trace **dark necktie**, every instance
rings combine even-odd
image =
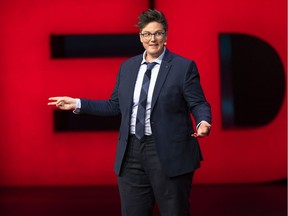
[[[140,140],[144,137],[145,127],[145,121],[146,109],[147,99],[150,81],[151,73],[152,68],[157,64],[156,62],[148,63],[147,61],[147,69],[144,75],[142,86],[140,94],[138,108],[136,120],[136,129],[135,133],[136,137]]]

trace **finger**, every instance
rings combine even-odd
[[[62,99],[64,97],[49,97],[48,100],[51,101],[56,101]]]
[[[64,101],[62,100],[58,100],[56,103],[56,105],[57,107],[62,106],[64,105]]]
[[[191,136],[197,138],[198,136],[199,135],[195,132],[196,133],[191,134]]]
[[[202,134],[197,134],[197,138],[202,138],[206,136]]]
[[[201,130],[203,131],[199,131],[197,135],[199,136],[197,137],[203,137],[208,136],[209,133],[208,130],[205,131]]]
[[[48,105],[56,105],[56,102],[49,102]]]

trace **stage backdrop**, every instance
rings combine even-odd
[[[47,106],[48,97],[61,95],[97,99],[107,99],[112,91],[120,64],[132,55],[143,51],[137,33],[137,15],[149,7],[149,1],[137,0],[112,0],[106,1],[84,0],[55,0],[45,1],[23,0],[0,1],[0,81],[1,107],[0,142],[0,186],[31,185],[103,185],[116,184],[113,166],[117,140],[119,119],[115,118],[82,117],[59,111]],[[206,96],[212,107],[213,121],[211,136],[200,140],[204,160],[201,168],[195,177],[195,183],[233,183],[273,181],[286,178],[287,107],[286,84],[286,50],[287,43],[286,0],[216,0],[179,0],[175,1],[155,0],[154,6],[165,13],[169,23],[167,48],[196,62],[201,76],[201,80]],[[243,79],[244,74],[254,74],[251,79]]]

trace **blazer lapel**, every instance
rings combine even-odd
[[[171,63],[172,57],[171,53],[167,49],[162,61],[159,71],[158,75],[154,89],[153,95],[152,97],[151,112],[152,112],[156,102],[157,102],[158,97],[161,89],[165,81],[171,67]]]

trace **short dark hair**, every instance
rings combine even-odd
[[[157,10],[153,9],[147,9],[149,10],[145,11],[139,15],[138,19],[138,23],[136,25],[140,30],[141,31],[148,23],[153,22],[157,22],[161,24],[162,24],[163,27],[165,32],[167,32],[168,28],[168,23],[163,13]]]

